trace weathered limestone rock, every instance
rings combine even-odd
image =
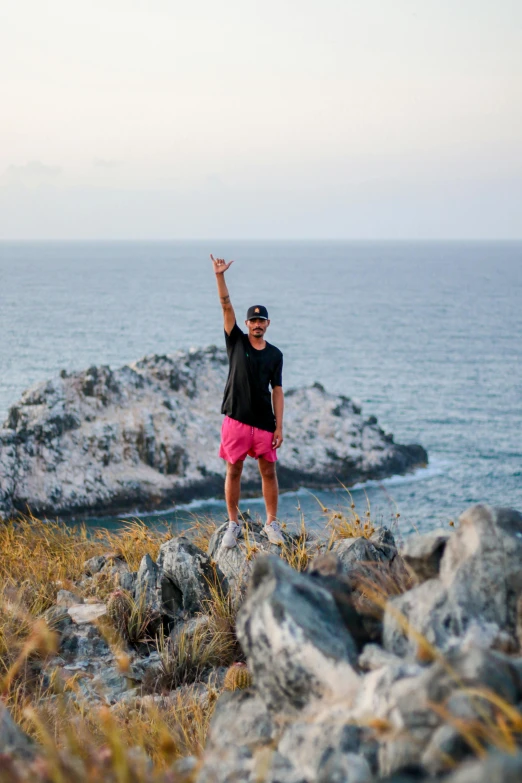
[[[226,588],[223,576],[218,568],[212,564],[208,556],[199,549],[185,536],[179,536],[168,541],[161,545],[157,565],[158,576],[162,606],[162,612],[174,618],[187,617],[204,610],[206,601],[210,598],[210,585],[216,583],[221,584]]]
[[[218,698],[209,730],[206,748],[210,751],[222,749],[228,745],[235,746],[246,746],[252,748],[271,743],[274,732],[273,720],[265,705],[258,695],[252,690],[239,690],[235,691],[226,691]]]
[[[27,759],[34,757],[36,748],[32,741],[14,722],[7,708],[0,699],[0,754],[9,754],[16,757]]]
[[[225,692],[219,698],[212,718],[202,765],[197,776],[197,783],[226,783],[236,781],[260,779],[255,770],[260,770],[259,757],[271,744],[275,729],[272,718],[262,700],[251,690],[241,691]],[[270,749],[265,765],[265,774],[262,778],[266,779],[266,767],[272,764],[272,753]]]
[[[57,592],[56,606],[61,607],[69,608],[69,607],[83,603],[83,599],[75,593],[68,590],[62,589]]]
[[[401,556],[419,583],[435,578],[439,575],[440,563],[450,536],[450,532],[440,529],[426,534],[412,536],[406,541],[401,551]]]
[[[283,733],[278,744],[278,752],[292,771],[292,777],[297,780],[315,780],[319,777],[326,778],[329,769],[331,774],[335,768],[351,767],[351,776],[348,780],[360,781],[360,783],[370,783],[372,776],[369,765],[365,758],[357,755],[361,742],[361,730],[343,717],[342,711],[337,711],[332,715],[321,715],[314,718],[305,714],[302,720],[296,720]]]
[[[39,515],[109,514],[141,508],[150,510],[199,497],[211,497],[223,491],[223,464],[218,455],[221,416],[217,402],[221,398],[227,374],[226,351],[212,347],[168,356],[150,356],[114,371],[105,366],[60,376],[29,389],[11,409],[0,435],[0,516],[7,517],[28,508]],[[287,441],[296,445],[281,450],[278,475],[281,488],[288,489],[302,485],[321,486],[344,484],[406,472],[427,462],[427,455],[423,447],[398,445],[378,427],[375,417],[363,418],[359,408],[347,397],[328,394],[319,383],[311,387],[286,392],[285,424]],[[256,464],[251,460],[245,465],[243,490],[259,490],[260,482]]]
[[[333,550],[338,556],[342,565],[343,572],[349,574],[354,568],[366,563],[390,564],[397,555],[397,549],[393,535],[387,528],[379,528],[369,539],[362,537],[341,539],[334,544]]]
[[[224,548],[220,545],[229,523],[222,524],[213,534],[209,542],[208,556],[218,567],[226,578],[234,599],[235,603],[239,604],[243,600],[256,558],[260,555],[271,553],[277,555],[280,547],[269,542],[261,523],[248,517],[243,520],[237,546],[232,548]],[[290,538],[283,530],[284,539],[287,544]]]
[[[386,649],[399,655],[414,654],[417,647],[413,631],[419,632],[431,643],[443,651],[459,643],[472,626],[478,626],[480,632],[475,632],[476,639],[491,640],[492,645],[498,637],[500,646],[505,645],[500,632],[506,632],[511,639],[517,632],[517,603],[522,591],[522,514],[514,510],[477,505],[470,508],[460,518],[460,526],[447,540],[440,564],[439,577],[424,582],[391,601],[385,615],[383,640]],[[414,630],[406,634],[397,618],[399,612]],[[491,625],[499,629],[497,633],[491,633]]]
[[[389,728],[379,743],[379,770],[381,775],[389,775],[412,766],[419,766],[431,773],[446,771],[452,760],[441,758],[440,751],[452,749],[456,762],[471,753],[471,748],[464,746],[453,737],[440,729],[459,720],[470,722],[487,719],[490,709],[484,700],[477,701],[466,689],[485,688],[512,705],[516,705],[522,697],[521,660],[490,651],[475,649],[467,653],[449,652],[443,661],[434,663],[426,668],[416,664],[401,664],[381,667],[362,678],[356,704],[351,714],[354,719],[363,723],[365,719],[382,720]],[[444,721],[434,705],[440,705],[452,717]]]
[[[445,779],[445,783],[519,783],[522,779],[522,752],[519,752],[514,755],[497,753],[492,753],[483,760],[479,760],[467,763],[455,772]]]
[[[259,694],[271,709],[294,710],[302,707],[312,699],[334,693],[343,695],[349,702],[357,688],[359,679],[354,667],[356,663],[356,650],[354,642],[344,625],[331,594],[316,584],[309,576],[297,573],[279,558],[265,555],[256,560],[247,598],[238,614],[237,633]]]
[[[87,623],[92,623],[107,613],[107,608],[105,603],[82,604],[70,605],[67,612],[75,624],[79,625]]]
[[[134,597],[137,604],[148,608],[152,616],[161,616],[161,605],[160,582],[158,578],[158,569],[156,564],[147,553],[142,559],[136,578],[134,592]]]

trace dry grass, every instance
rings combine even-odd
[[[42,522],[29,516],[0,526],[0,697],[18,724],[41,744],[42,752],[34,763],[17,763],[5,755],[0,761],[0,783],[89,783],[100,780],[117,783],[172,783],[177,778],[171,766],[179,757],[201,754],[219,690],[212,686],[196,685],[208,677],[214,666],[226,666],[243,658],[234,632],[238,602],[222,589],[217,576],[209,586],[209,597],[199,622],[181,628],[172,638],[160,634],[156,641],[162,660],[162,672],[147,684],[150,694],[112,708],[86,703],[74,675],[66,683],[58,673],[47,670],[45,681],[41,676],[43,662],[56,652],[58,637],[38,616],[54,603],[58,588],[74,589],[81,577],[84,560],[109,550],[121,555],[134,572],[146,552],[156,561],[161,543],[171,537],[171,532],[154,532],[137,520],[127,524],[119,531],[89,533],[84,526],[70,527],[58,522]],[[485,687],[467,687],[437,649],[398,615],[397,622],[416,644],[420,660],[441,662],[457,688],[469,698],[477,716],[467,720],[454,717],[444,703],[428,705],[441,721],[457,729],[475,755],[482,757],[493,748],[514,753],[522,741],[522,713]],[[365,563],[357,584],[362,600],[381,615],[389,597],[403,592],[411,586],[410,575],[397,564],[387,570],[374,563]],[[331,535],[330,545],[339,538],[362,536],[369,538],[375,530],[369,508],[360,516],[353,503],[346,514],[323,508]],[[300,528],[279,553],[295,570],[304,571],[320,547],[309,534],[302,517]],[[146,608],[130,602],[119,631],[126,640],[136,644],[152,635]],[[113,576],[102,574],[95,576],[84,591],[105,599],[118,583]],[[195,544],[205,550],[216,525],[208,520],[195,521],[190,533]],[[123,673],[129,661],[117,636],[107,634]],[[246,549],[253,558],[258,549],[246,532]]]
[[[200,549],[205,552],[208,551],[210,539],[218,526],[212,518],[208,517],[194,517],[191,527],[186,530],[185,534],[190,537],[194,544]]]
[[[361,537],[369,538],[375,533],[377,528],[371,518],[371,509],[368,497],[366,511],[361,515],[357,509],[350,492],[344,485],[340,485],[345,489],[350,501],[349,505],[344,511],[328,509],[316,496],[313,496],[319,505],[322,512],[327,518],[326,524],[326,528],[330,530],[330,547],[336,541],[341,539]]]
[[[70,589],[81,579],[83,563],[89,558],[111,551],[122,556],[131,571],[136,571],[142,558],[146,553],[156,560],[162,543],[172,537],[172,531],[162,532],[149,529],[144,523],[138,520],[127,523],[118,531],[99,530],[89,531],[85,525],[71,526],[59,521],[42,521],[29,514],[18,519],[0,525],[0,585],[15,588],[20,600],[31,616],[37,617],[54,603],[58,588]],[[114,580],[102,574],[99,578],[101,588],[99,597],[105,597],[104,590],[111,592],[115,587]]]
[[[220,621],[202,616],[192,627],[187,624],[167,638],[161,631],[156,642],[161,661],[161,673],[150,685],[155,692],[169,692],[183,685],[195,683],[209,676],[213,667],[228,665],[234,661],[235,640],[226,627],[220,628]]]
[[[311,536],[306,527],[304,516],[299,506],[300,516],[300,526],[298,532],[286,539],[280,551],[280,556],[293,568],[299,572],[304,572],[315,557],[321,550],[321,548],[319,540]]]

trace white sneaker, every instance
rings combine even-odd
[[[228,527],[222,540],[221,546],[225,548],[234,548],[237,544],[237,538],[241,530],[241,526],[230,519]]]
[[[275,520],[270,523],[266,523],[263,528],[263,530],[266,534],[271,544],[281,545],[285,542],[281,533],[281,527],[279,523]]]

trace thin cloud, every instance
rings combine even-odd
[[[93,167],[101,169],[109,170],[117,168],[121,165],[121,161],[111,159],[95,158],[93,161]]]
[[[31,188],[37,188],[43,186],[53,184],[60,177],[62,170],[59,166],[47,165],[39,161],[32,161],[24,165],[10,165],[5,170],[1,178],[2,185],[8,185],[21,186]]]

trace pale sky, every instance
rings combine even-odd
[[[519,0],[147,0],[4,0],[0,17],[0,239],[341,238],[522,238],[522,4]]]

